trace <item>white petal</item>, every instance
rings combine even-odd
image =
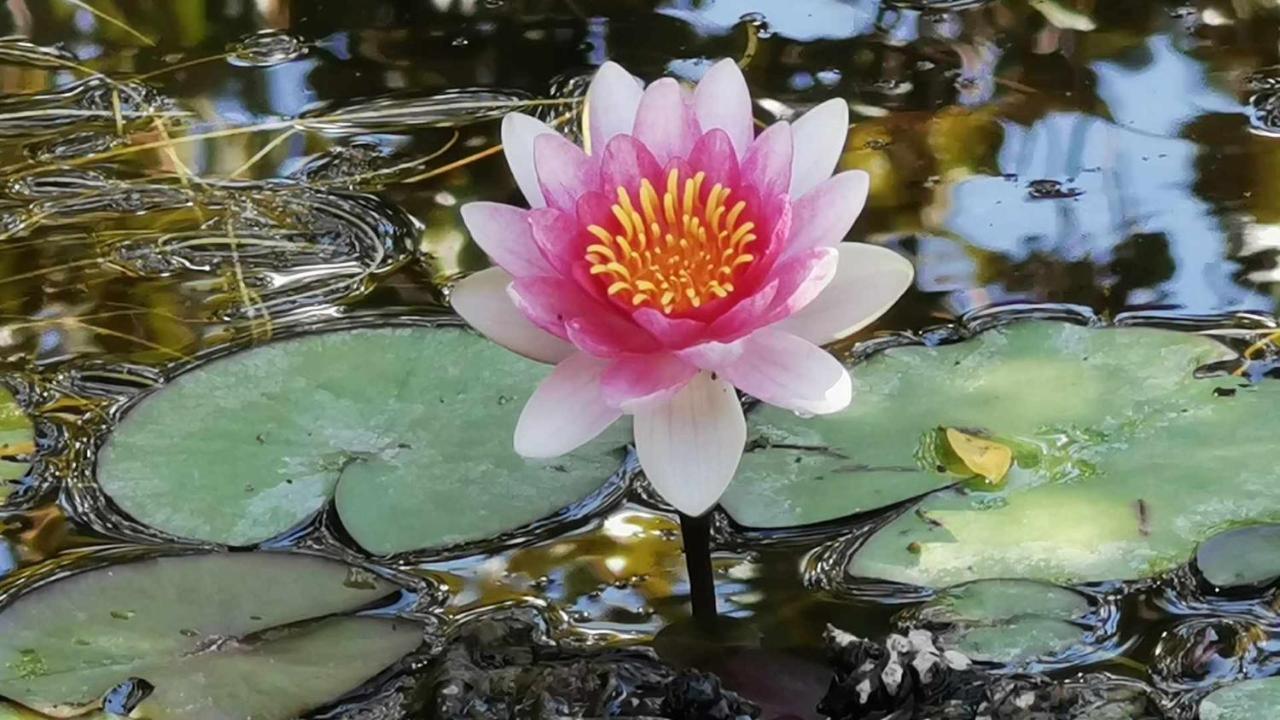
[[[581,353],[574,353],[558,365],[539,386],[524,407],[515,431],[514,446],[517,453],[528,458],[550,458],[568,453],[595,438],[621,416],[620,411],[605,404],[599,380],[609,362]]]
[[[608,140],[619,134],[629,134],[632,130],[643,89],[640,81],[615,62],[609,61],[600,67],[593,79],[587,93],[586,106],[589,144],[587,152],[597,154],[603,152]]]
[[[717,502],[733,478],[744,450],[746,439],[746,424],[737,394],[729,383],[702,371],[668,402],[644,408],[635,414],[634,427],[637,454],[641,465],[650,482],[668,503],[687,515],[698,516],[710,510]]]
[[[793,135],[793,161],[790,193],[792,197],[799,197],[833,174],[845,144],[849,129],[847,101],[835,97],[817,106],[795,121],[792,127]]]
[[[557,363],[574,353],[573,346],[535,326],[515,307],[506,291],[513,277],[500,268],[492,267],[474,274],[458,282],[453,289],[450,298],[455,311],[475,329],[499,344],[521,355],[540,362]]]
[[[813,414],[827,414],[844,409],[851,402],[852,386],[847,370],[829,353],[813,343],[770,326],[756,332],[742,340],[743,351],[736,361],[719,369],[720,375],[743,391],[769,404],[798,412]]]
[[[518,186],[532,208],[544,207],[546,203],[540,188],[534,160],[534,140],[538,135],[557,132],[539,120],[525,114],[513,112],[506,115],[502,120],[501,135],[504,153],[511,171]]]
[[[819,344],[825,344],[850,335],[872,323],[882,315],[911,287],[914,277],[914,268],[909,260],[883,247],[861,243],[844,243],[837,246],[839,258],[835,276],[827,287],[810,303],[774,327]]]
[[[704,133],[716,128],[724,130],[728,135],[738,157],[742,157],[754,138],[754,125],[750,95],[745,79],[737,63],[729,58],[715,64],[703,77],[694,90],[694,108],[701,129]]]

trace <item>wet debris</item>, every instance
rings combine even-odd
[[[1054,179],[1038,179],[1030,181],[1027,185],[1029,200],[1052,200],[1069,199],[1078,197],[1084,193],[1082,189],[1066,185],[1062,182]]]
[[[1162,718],[1150,688],[1140,683],[1103,674],[1088,674],[1069,681],[1057,681],[1036,674],[996,675],[960,653],[938,647],[932,634],[920,629],[906,635],[890,635],[884,644],[868,641],[830,626],[824,636],[836,672],[826,695],[818,705],[818,711],[834,720],[1158,720]]]
[[[722,687],[716,676],[691,670],[676,671],[647,649],[621,649],[587,653],[558,648],[547,640],[541,626],[525,613],[507,613],[469,623],[430,668],[421,686],[421,706],[410,717],[452,720],[548,720],[566,718],[665,718],[671,720],[747,720],[760,716],[758,707]]]

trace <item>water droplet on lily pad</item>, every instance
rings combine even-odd
[[[121,706],[137,705],[138,715],[153,720],[219,720],[230,717],[288,720],[354,689],[421,644],[421,629],[407,621],[343,616],[389,596],[397,588],[381,579],[360,590],[347,585],[347,565],[309,556],[257,553],[154,558],[90,571],[41,586],[20,597],[0,613],[0,695],[35,710],[62,715],[97,709],[109,691]],[[115,616],[127,605],[133,619],[125,625]],[[250,607],[267,619],[248,621]],[[189,632],[199,626],[206,634]]]
[[[97,467],[98,481],[118,506],[138,520],[173,535],[243,547],[261,542],[299,526],[333,498],[343,526],[361,547],[380,555],[488,539],[552,515],[597,492],[619,469],[630,429],[622,424],[568,457],[549,463],[525,461],[511,449],[514,427],[525,400],[549,370],[460,328],[400,327],[318,333],[273,343],[209,362],[182,374],[140,402],[123,419],[102,448]]]

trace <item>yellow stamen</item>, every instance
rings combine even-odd
[[[734,294],[737,275],[757,257],[744,249],[757,239],[757,226],[744,200],[728,206],[732,189],[715,182],[706,190],[707,173],[699,172],[684,178],[678,169],[671,169],[665,176],[661,193],[649,179],[642,179],[635,193],[624,187],[617,187],[610,215],[602,225],[590,225],[585,229],[596,242],[585,247],[590,276],[599,276],[607,294],[630,307],[654,306],[667,314],[685,313]]]

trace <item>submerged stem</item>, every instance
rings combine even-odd
[[[717,621],[716,597],[710,545],[711,521],[709,513],[699,517],[692,517],[681,513],[680,517],[681,531],[689,580],[691,605],[695,622],[709,630]]]

